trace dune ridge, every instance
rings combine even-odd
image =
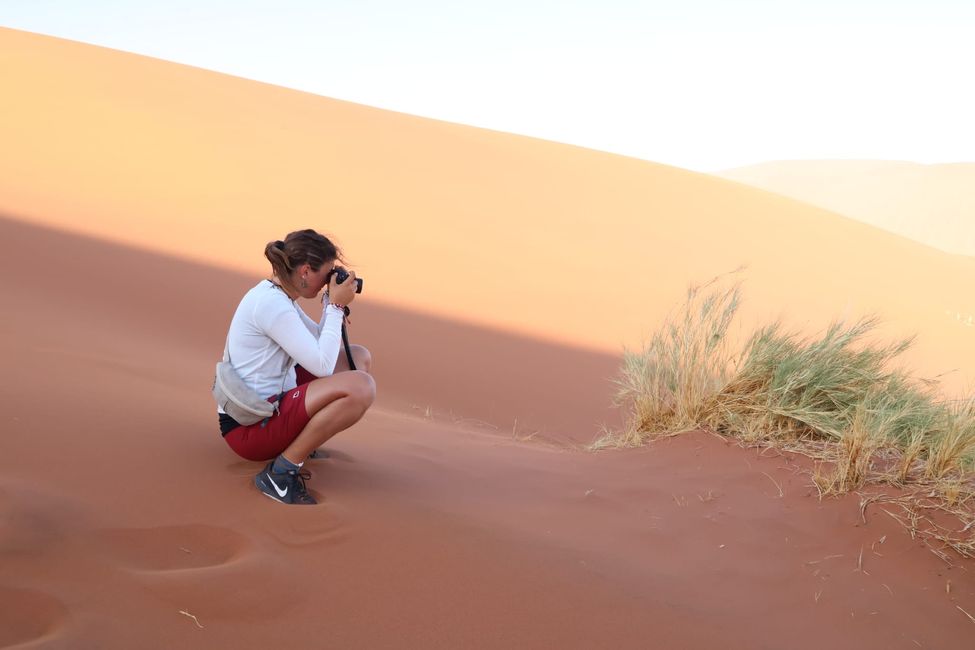
[[[945,380],[948,388],[959,391],[971,383],[970,359],[975,351],[975,300],[970,291],[975,265],[821,209],[702,174],[581,148],[389,112],[111,50],[10,30],[0,30],[1,81],[19,100],[3,105],[0,123],[0,210],[9,215],[250,272],[263,272],[262,245],[292,228],[313,225],[336,235],[367,282],[369,300],[618,355],[622,345],[636,346],[693,283],[747,264],[747,316],[759,321],[787,313],[798,328],[821,329],[830,319],[879,312],[891,336],[922,334],[910,361],[926,376],[959,370]]]
[[[878,227],[950,253],[975,257],[975,191],[975,163],[923,164],[901,161],[846,160],[793,160],[769,162],[722,171],[718,176],[803,201]]]

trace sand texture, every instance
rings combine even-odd
[[[722,171],[719,176],[803,201],[878,227],[950,253],[975,257],[975,162],[928,165],[899,161],[803,160],[770,162]]]
[[[2,337],[4,423],[0,461],[0,648],[260,648],[285,644],[313,648],[769,648],[969,648],[975,629],[975,567],[958,557],[947,565],[876,505],[861,514],[859,495],[819,501],[804,458],[738,447],[705,432],[692,432],[638,450],[589,452],[580,447],[621,418],[609,403],[622,343],[638,341],[680,298],[687,284],[747,263],[748,318],[780,313],[811,329],[841,311],[882,310],[891,332],[918,331],[923,337],[910,358],[924,369],[971,368],[974,330],[958,314],[975,314],[975,267],[961,259],[817,208],[720,179],[608,154],[373,109],[95,47],[0,28],[0,217],[4,273]],[[366,293],[355,304],[350,337],[372,349],[380,398],[363,420],[328,443],[329,459],[308,461],[318,506],[288,508],[260,496],[250,482],[261,465],[236,458],[219,436],[209,389],[231,314],[242,294],[267,273],[260,254],[266,241],[306,225],[335,233],[366,280]]]

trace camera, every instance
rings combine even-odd
[[[330,282],[333,274],[335,276],[337,284],[342,284],[348,279],[349,274],[343,267],[335,267],[326,275],[326,282]],[[362,293],[363,285],[363,278],[356,278],[356,293],[358,294]]]

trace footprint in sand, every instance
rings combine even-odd
[[[328,503],[326,495],[309,488],[309,493],[318,500],[318,505],[308,506],[285,506],[268,501],[267,506],[262,515],[265,532],[275,543],[284,547],[296,549],[306,547],[326,547],[340,544],[348,538],[349,530],[348,519],[341,506]]]
[[[243,613],[249,620],[270,618],[282,614],[291,603],[288,595],[294,584],[279,576],[275,558],[259,549],[249,538],[229,528],[200,524],[143,528],[111,528],[98,531],[95,541],[103,558],[114,567],[130,572],[136,580],[174,611],[189,611],[204,625],[239,618]]]
[[[250,541],[242,535],[228,528],[199,524],[142,528],[115,528],[103,529],[97,533],[99,548],[111,558],[113,564],[137,571],[156,572],[196,569],[226,565],[244,556],[250,548]]]
[[[0,647],[4,648],[51,639],[57,636],[68,617],[68,610],[61,601],[47,594],[35,590],[5,587],[0,586]]]

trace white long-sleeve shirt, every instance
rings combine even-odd
[[[341,328],[344,314],[342,310],[331,305],[326,305],[319,324],[309,318],[295,301],[291,300],[284,291],[268,280],[263,280],[245,294],[234,315],[228,333],[229,357],[233,366],[243,380],[261,396],[269,397],[297,386],[293,366],[295,361],[315,376],[326,376],[333,374],[342,343]]]

